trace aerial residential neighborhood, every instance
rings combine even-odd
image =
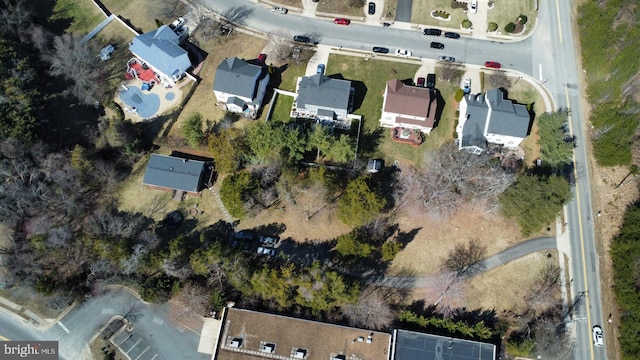
[[[637,241],[639,150],[637,136],[640,73],[634,1],[354,0],[70,0],[43,1],[9,0],[0,3],[1,109],[0,144],[0,359],[243,359],[361,360],[636,359],[640,350],[640,245]]]

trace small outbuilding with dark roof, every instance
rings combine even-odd
[[[199,193],[205,186],[203,179],[203,175],[205,171],[205,162],[201,161],[158,154],[152,154],[146,168],[143,180],[143,184],[151,187],[162,189],[182,191],[194,194]]]

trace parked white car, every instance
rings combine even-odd
[[[470,3],[469,7],[469,11],[471,14],[475,14],[477,11],[477,0],[471,0]]]
[[[469,78],[464,78],[463,83],[463,89],[468,88],[470,89],[471,85],[471,79]]]
[[[411,57],[412,55],[411,51],[404,49],[397,49],[395,53],[396,56],[407,57]]]

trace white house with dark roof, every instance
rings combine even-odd
[[[218,67],[214,78],[213,89],[216,98],[219,104],[229,112],[239,113],[249,118],[254,118],[257,112],[261,106],[266,92],[270,77],[266,67],[252,64],[236,57],[224,59]]]
[[[143,180],[143,184],[158,189],[183,191],[188,193],[195,194],[199,193],[205,186],[205,181],[202,176],[205,172],[205,162],[201,161],[170,156],[157,154],[152,154],[146,168]]]
[[[437,94],[435,90],[424,87],[411,86],[407,86],[397,79],[387,81],[383,97],[383,104],[382,113],[380,121],[381,126],[390,128],[399,127],[411,129],[415,129],[428,134],[434,128],[436,123],[437,103]]]
[[[129,49],[131,53],[148,66],[157,74],[162,83],[168,86],[174,86],[176,81],[180,80],[192,65],[187,51],[180,46],[188,34],[185,28],[172,29],[170,26],[162,25],[156,30],[139,35],[134,38],[130,44]]]
[[[297,93],[298,95],[294,103],[294,107],[293,111],[298,117],[310,118],[320,120],[346,120],[348,115],[352,110],[353,95],[354,91],[350,81],[330,78],[322,74],[316,74],[312,76],[298,78]]]
[[[488,143],[500,145],[509,148],[517,148],[529,133],[531,124],[531,117],[525,105],[515,104],[511,100],[505,99],[502,90],[495,88],[489,90],[484,94],[473,94],[465,95],[459,105],[459,117],[456,129],[459,149],[463,149],[478,154],[486,150]]]

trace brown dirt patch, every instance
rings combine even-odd
[[[546,251],[546,250],[527,255],[472,278],[467,281],[466,301],[465,306],[472,309],[480,308],[485,309],[495,309],[498,314],[510,310],[518,313],[524,310],[524,297],[529,289],[534,285],[535,278],[538,274],[541,267],[545,262],[559,263],[556,250]],[[551,258],[546,256],[552,254]]]
[[[415,229],[419,229],[415,237],[402,252],[398,254],[391,266],[391,272],[395,273],[408,270],[416,274],[432,274],[438,271],[444,259],[456,243],[461,243],[477,237],[487,248],[487,257],[525,240],[520,234],[520,229],[515,223],[496,214],[489,212],[485,206],[478,204],[467,204],[449,219],[445,220],[437,220],[415,214],[407,214],[398,219],[401,231],[409,232]]]

